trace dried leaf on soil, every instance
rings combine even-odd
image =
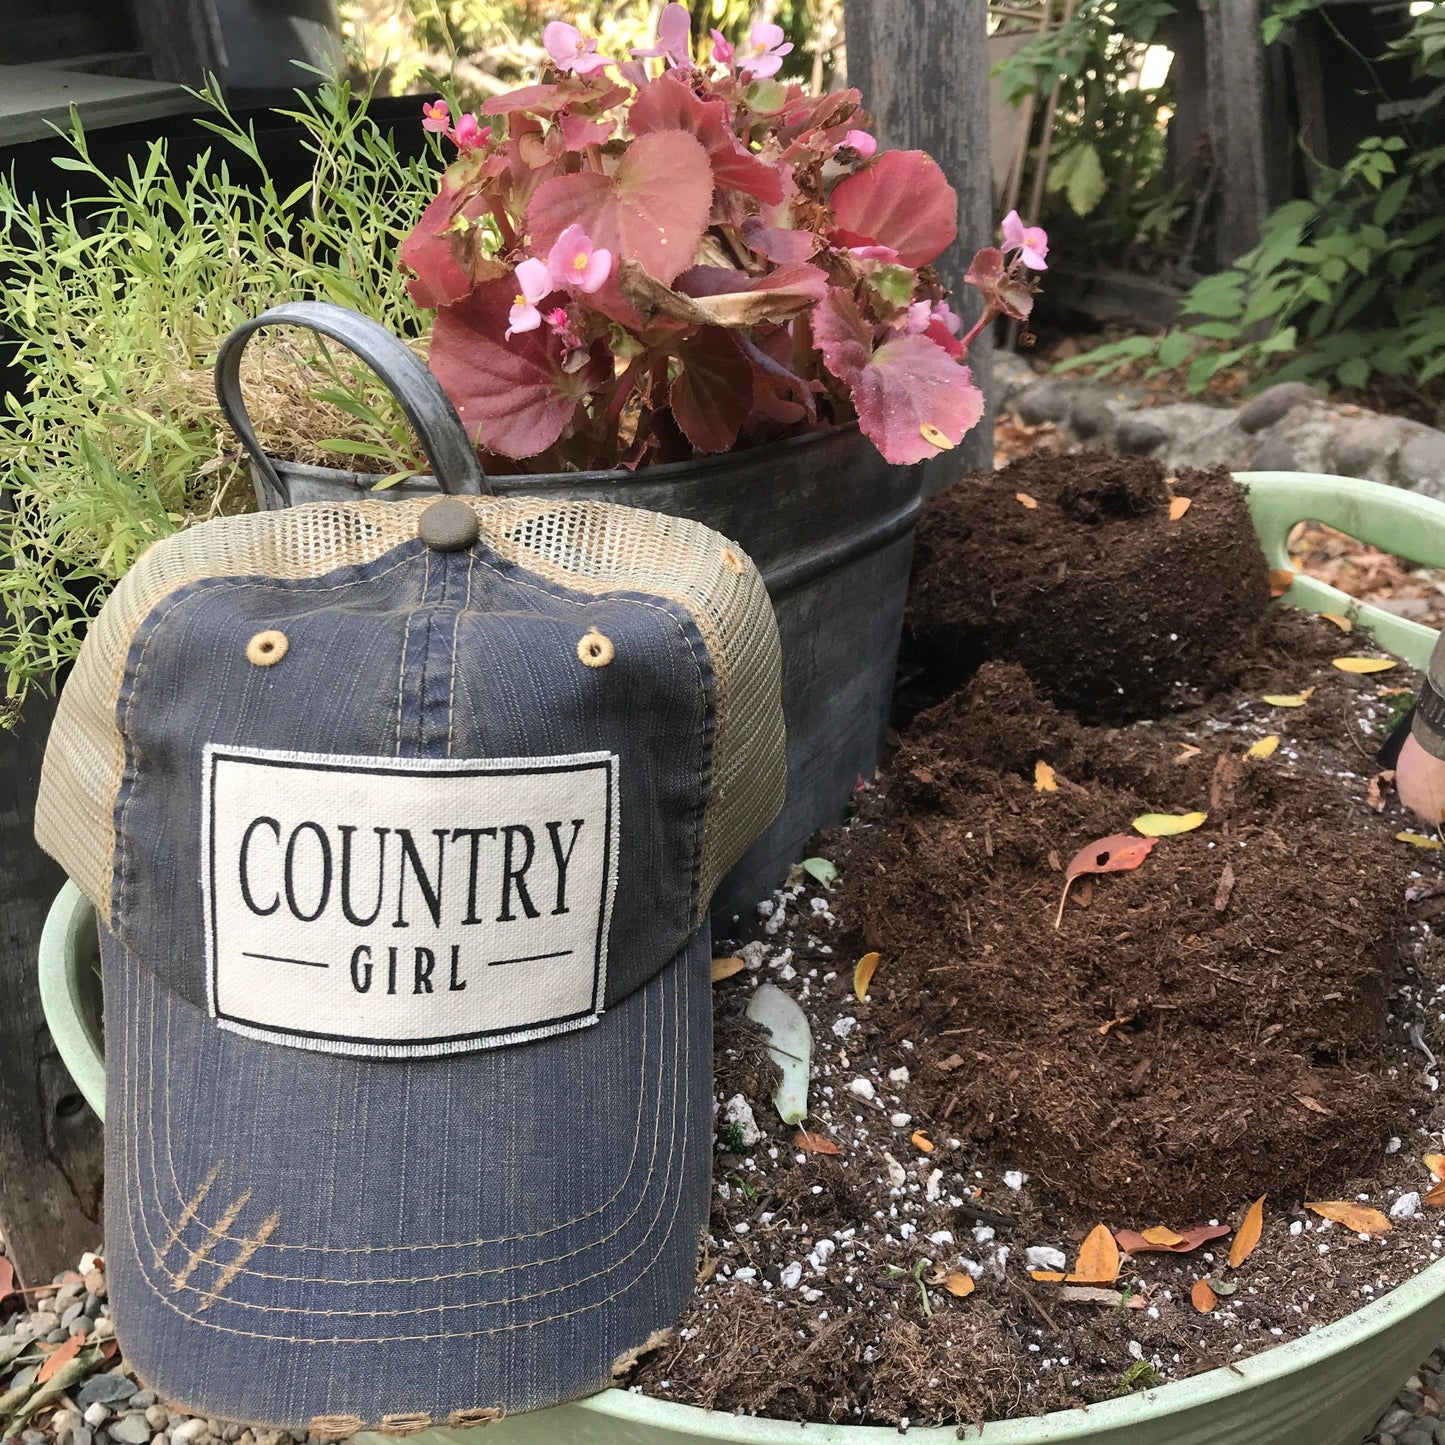
[[[1279,694],[1263,695],[1262,700],[1271,706],[1293,708],[1304,706],[1315,691],[1315,687],[1310,687],[1297,694]]]
[[[855,994],[860,1001],[865,1001],[870,983],[880,961],[880,955],[876,952],[868,952],[859,959],[855,967],[853,981]]]
[[[1081,1287],[1065,1285],[1058,1293],[1058,1298],[1064,1302],[1077,1303],[1094,1303],[1117,1307],[1124,1305],[1124,1296],[1121,1290],[1085,1286]]]
[[[1385,770],[1376,774],[1370,779],[1367,789],[1367,803],[1375,812],[1382,812],[1386,804],[1385,793],[1394,786],[1395,776],[1394,770]]]
[[[911,1143],[923,1153],[928,1154],[934,1153],[935,1145],[924,1130],[917,1130],[911,1136]]]
[[[1170,1248],[1183,1242],[1183,1237],[1162,1224],[1145,1230],[1142,1234],[1142,1239],[1151,1244],[1166,1249]]]
[[[1111,1284],[1117,1279],[1120,1271],[1120,1252],[1113,1235],[1107,1227],[1101,1224],[1094,1228],[1083,1242],[1073,1270],[1067,1277],[1069,1283],[1102,1285]]]
[[[1246,1211],[1229,1251],[1229,1265],[1237,1269],[1253,1253],[1261,1238],[1263,1223],[1263,1208],[1267,1196],[1260,1196]]]
[[[739,957],[725,957],[712,960],[711,969],[711,981],[715,984],[737,974],[745,968],[745,962]]]
[[[1435,1207],[1445,1207],[1445,1181],[1441,1181],[1431,1188],[1423,1197],[1423,1201],[1428,1205]]]
[[[1375,658],[1363,656],[1347,656],[1333,659],[1332,664],[1336,669],[1352,674],[1373,674],[1393,669],[1397,665],[1395,659],[1385,658]]]
[[[1038,507],[1038,501],[1030,495],[1024,492],[1017,492],[1015,495],[1020,504],[1031,511]]]
[[[1193,744],[1182,743],[1178,755],[1172,760],[1177,764],[1184,764],[1194,757],[1200,755],[1201,749]]]
[[[1131,1255],[1149,1252],[1168,1252],[1182,1254],[1191,1252],[1204,1244],[1223,1237],[1231,1232],[1228,1227],[1207,1225],[1184,1229],[1181,1233],[1180,1243],[1173,1245],[1153,1244],[1144,1235],[1130,1230],[1116,1230],[1115,1238],[1120,1248]]]
[[[797,1148],[809,1153],[834,1156],[841,1155],[841,1149],[834,1141],[822,1135],[799,1129],[795,1135],[794,1142]]]
[[[1058,792],[1058,787],[1056,773],[1050,765],[1040,759],[1035,765],[1035,790],[1045,792]]]
[[[1272,569],[1269,574],[1270,592],[1271,599],[1283,596],[1292,586],[1298,574],[1293,569]]]
[[[85,1343],[85,1336],[80,1334],[72,1336],[57,1347],[42,1363],[35,1377],[35,1384],[44,1384],[55,1376],[68,1363],[77,1356]]]
[[[1124,1025],[1132,1021],[1135,1016],[1133,1013],[1119,1016],[1107,1021],[1097,1029],[1101,1036],[1106,1035],[1113,1029]]]
[[[1351,1201],[1326,1201],[1322,1202],[1307,1202],[1305,1207],[1320,1216],[1338,1223],[1356,1233],[1374,1237],[1389,1231],[1392,1227],[1389,1218],[1380,1211]]]
[[[1169,517],[1171,521],[1179,521],[1189,509],[1192,503],[1192,499],[1185,496],[1176,496],[1170,499],[1169,510]]]
[[[1228,907],[1235,883],[1235,876],[1231,866],[1227,861],[1223,867],[1217,887],[1214,903],[1215,911],[1223,913]]]
[[[1445,847],[1439,839],[1433,838],[1411,831],[1402,831],[1394,835],[1396,840],[1422,849],[1439,850]]]
[[[1279,736],[1275,734],[1268,734],[1258,740],[1247,749],[1245,756],[1251,758],[1267,758],[1273,755],[1279,746],[1280,740]]]
[[[1146,837],[1153,838],[1178,835],[1198,828],[1209,818],[1206,812],[1195,811],[1181,815],[1155,814],[1143,814],[1132,820],[1134,830]]]
[[[938,1283],[952,1295],[959,1298],[965,1298],[973,1293],[976,1287],[975,1282],[969,1274],[962,1272],[952,1272],[943,1277]]]
[[[1341,614],[1325,612],[1318,615],[1332,623],[1343,632],[1350,633],[1354,630],[1354,622],[1349,618]]]
[[[1055,925],[1057,929],[1061,924],[1064,906],[1070,887],[1076,878],[1083,875],[1132,870],[1140,866],[1154,846],[1155,840],[1151,838],[1142,840],[1125,835],[1110,835],[1085,846],[1071,859],[1065,874],[1066,881]]]
[[[1334,1117],[1333,1112],[1310,1095],[1297,1094],[1293,1096],[1299,1104],[1310,1111],[1325,1117]]]
[[[1426,1154],[1423,1159],[1424,1164],[1438,1180],[1445,1180],[1445,1155],[1437,1154]],[[0,1290],[0,1298],[3,1298],[3,1290]]]
[[[1067,1277],[1063,1271],[1040,1270],[1030,1270],[1030,1277],[1039,1282],[1062,1282]]]
[[[1190,1296],[1195,1309],[1202,1314],[1211,1313],[1217,1307],[1218,1298],[1208,1279],[1204,1278],[1197,1281],[1192,1288]]]

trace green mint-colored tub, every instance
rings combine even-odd
[[[1407,1376],[1445,1334],[1445,1264],[1442,1259],[1399,1288],[1314,1334],[1182,1381],[1083,1409],[992,1423],[961,1436],[980,1445],[1044,1445],[1048,1442],[1088,1442],[1092,1445],[1358,1445]],[[897,1445],[900,1433],[892,1428],[808,1425],[714,1413],[612,1389],[580,1403],[505,1420],[485,1429],[485,1445],[681,1445],[686,1442],[727,1442],[731,1445]],[[1285,542],[1294,523],[1313,519],[1420,563],[1445,568],[1445,504],[1363,480],[1295,473],[1245,473],[1255,525],[1272,569],[1289,566]],[[67,884],[52,907],[41,942],[39,964],[43,1007],[57,1047],[85,1098],[104,1116],[104,1083],[97,942],[93,910],[73,884]],[[1435,641],[1435,631],[1350,598],[1302,575],[1284,597],[1296,606],[1350,615],[1385,649],[1423,670]],[[434,1429],[412,1438],[416,1445],[478,1445],[478,1432]],[[951,1427],[910,1429],[907,1438],[916,1445],[953,1445],[960,1433]],[[388,1436],[359,1436],[366,1445],[386,1445]]]

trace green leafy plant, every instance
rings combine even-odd
[[[1269,215],[1260,242],[1223,271],[1197,282],[1182,303],[1183,322],[1160,336],[1131,336],[1069,359],[1059,369],[1091,365],[1103,375],[1144,359],[1151,363],[1147,375],[1182,369],[1190,392],[1200,392],[1222,369],[1239,367],[1259,381],[1305,380],[1360,389],[1382,375],[1414,391],[1445,374],[1445,263],[1440,244],[1445,228],[1445,4],[1416,16],[1410,32],[1391,48],[1396,55],[1412,58],[1418,76],[1436,82],[1419,107],[1410,139],[1400,136],[1367,137],[1344,166],[1324,172],[1309,198],[1288,202]]]
[[[1164,1382],[1164,1376],[1149,1360],[1138,1360],[1122,1374],[1119,1384],[1112,1393],[1115,1398],[1130,1394],[1136,1391],[1156,1388]]]
[[[250,484],[211,394],[209,369],[218,343],[238,322],[281,300],[321,296],[364,311],[405,335],[422,329],[396,261],[401,241],[414,227],[436,182],[427,162],[405,160],[346,82],[329,82],[286,114],[299,125],[314,164],[309,182],[283,195],[249,128],[205,91],[215,144],[186,167],[172,163],[165,142],[156,141],[116,176],[95,161],[77,118],[58,166],[70,174],[70,200],[48,210],[0,178],[0,325],[17,340],[12,358],[26,382],[1,413],[0,652],[6,673],[6,711],[13,717],[28,686],[51,675],[76,654],[85,625],[118,579],[148,545],[189,522],[247,505]],[[320,450],[387,458],[398,469],[414,460],[405,427],[380,384],[330,360],[323,348],[303,347],[296,356],[317,400],[333,404],[340,437],[315,441]]]

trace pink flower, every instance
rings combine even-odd
[[[783,59],[794,48],[791,42],[785,42],[785,33],[782,27],[773,23],[757,22],[750,29],[750,42],[754,50],[740,61],[738,67],[741,74],[750,79],[765,79],[776,75],[781,67]]]
[[[541,325],[542,317],[537,304],[554,289],[554,283],[547,264],[535,258],[530,258],[518,263],[515,273],[519,289],[509,314],[509,325],[504,335],[504,341],[515,333],[535,330]]]
[[[585,40],[577,28],[564,22],[552,21],[543,30],[544,47],[553,62],[562,72],[572,72],[585,77],[614,62],[596,53],[598,43],[595,39]]]
[[[451,127],[448,103],[444,99],[433,103],[423,104],[423,129],[432,133],[445,135],[449,133]]]
[[[468,151],[481,147],[491,136],[491,127],[482,127],[474,114],[468,113],[459,117],[454,131],[448,133],[460,151]]]
[[[581,226],[574,224],[567,227],[558,237],[548,255],[546,265],[554,285],[573,288],[587,294],[595,293],[606,281],[611,271],[612,253],[607,248],[596,248]]]
[[[871,134],[865,131],[855,129],[847,132],[843,143],[855,150],[863,161],[870,159],[877,152],[877,141]]]
[[[871,244],[847,248],[850,255],[859,260],[870,260],[877,261],[887,264],[896,264],[899,260],[898,250],[885,245]]]
[[[1047,234],[1041,226],[1025,227],[1016,210],[1011,210],[1002,222],[1003,252],[1018,251],[1024,263],[1035,270],[1047,269],[1045,259],[1048,248]]]
[[[543,318],[554,330],[561,330],[567,327],[568,321],[566,309],[559,306],[545,313]]]
[[[692,69],[691,44],[691,22],[688,10],[681,3],[669,3],[663,11],[657,26],[654,47],[645,49],[633,47],[629,53],[637,59],[665,57],[670,65],[683,69]]]
[[[713,28],[709,31],[713,41],[712,57],[714,61],[725,66],[731,65],[734,59],[735,53],[735,48],[720,30]]]

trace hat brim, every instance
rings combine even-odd
[[[564,1402],[608,1386],[615,1361],[679,1318],[694,1285],[699,1232],[706,1221],[711,1143],[710,943],[706,927],[650,981],[589,1028],[532,1043],[434,1059],[379,1060],[310,1052],[235,1035],[163,985],[146,965],[102,928],[107,1034],[107,1268],[119,1339],[140,1377],[165,1396],[212,1416],[341,1435],[366,1425],[461,1424]]]

